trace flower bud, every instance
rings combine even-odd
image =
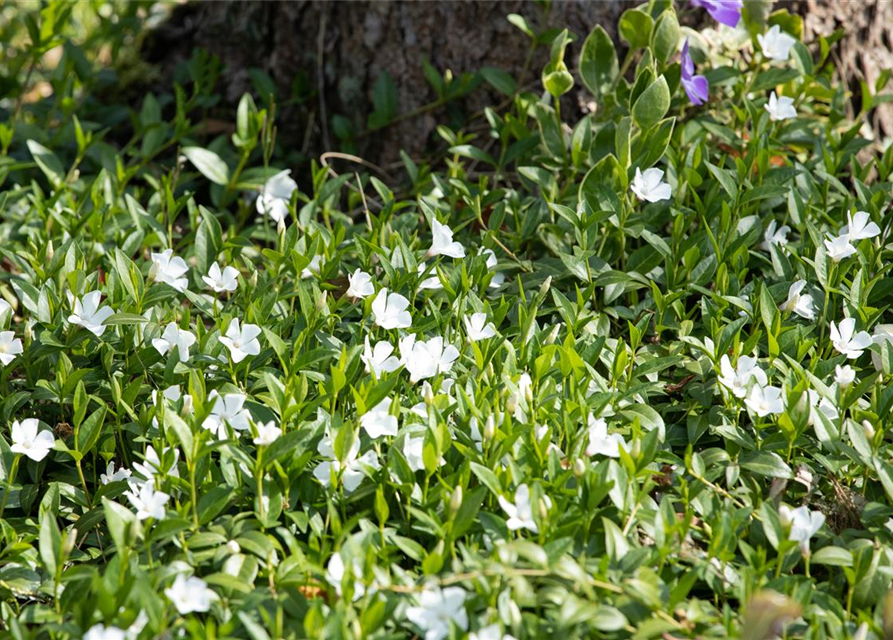
[[[226,545],[227,551],[232,554],[237,554],[241,552],[240,546],[236,540],[230,540]]]
[[[54,256],[54,246],[52,240],[49,240],[47,245],[46,254],[46,259],[47,263],[51,262]]]
[[[462,505],[463,499],[463,491],[461,486],[457,486],[454,490],[451,497],[450,502],[450,509],[452,513],[456,513]]]
[[[573,467],[574,475],[579,479],[585,474],[586,468],[585,462],[580,458],[575,459]]]
[[[327,292],[323,291],[320,296],[317,297],[316,304],[316,312],[322,312],[327,306]]]
[[[541,286],[539,291],[540,295],[544,297],[549,292],[551,285],[552,277],[548,276]]]
[[[495,435],[495,424],[494,419],[492,415],[487,417],[482,435],[485,441],[492,440]]]
[[[258,273],[256,270],[252,272],[251,277],[250,277],[248,282],[249,286],[249,288],[253,289],[257,287],[258,277]]]
[[[873,439],[875,435],[875,430],[872,424],[866,419],[862,421],[862,425],[866,436],[869,440]]]

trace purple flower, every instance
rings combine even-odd
[[[741,16],[741,10],[743,6],[743,0],[690,0],[692,5],[706,9],[712,18],[723,24],[733,28],[737,26]]]
[[[701,105],[708,100],[709,83],[703,75],[694,75],[695,68],[689,52],[689,43],[686,39],[681,55],[681,80],[684,88],[692,104],[697,105]]]

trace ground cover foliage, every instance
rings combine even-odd
[[[275,92],[261,72],[220,134],[215,81],[222,62],[196,51],[168,92],[147,95],[135,106],[108,99],[124,73],[147,73],[132,54],[133,38],[155,14],[152,3],[52,3],[3,9],[5,116],[0,128],[0,487],[0,634],[16,638],[532,638],[891,637],[893,611],[887,597],[893,575],[893,464],[887,431],[893,398],[890,249],[892,149],[859,133],[890,75],[863,87],[858,107],[833,79],[834,37],[803,44],[801,19],[759,3],[701,0],[689,4],[653,1],[624,13],[618,31],[629,51],[621,56],[600,25],[587,34],[540,30],[517,16],[506,17],[552,54],[533,90],[495,68],[457,77],[430,69],[431,87],[443,102],[483,82],[505,95],[502,102],[468,120],[485,126],[438,129],[444,161],[407,157],[396,171],[333,158],[293,167],[275,134]],[[382,77],[368,129],[400,126],[391,84]],[[568,122],[558,99],[582,83],[592,99],[587,116]],[[679,26],[678,13],[710,15],[716,22],[700,32]]]

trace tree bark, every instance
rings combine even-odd
[[[202,47],[220,57],[226,68],[221,86],[230,105],[252,88],[249,68],[263,69],[278,86],[280,140],[314,155],[340,146],[331,122],[334,115],[349,119],[358,135],[356,153],[381,164],[397,162],[401,148],[415,158],[424,150],[439,122],[461,124],[463,116],[504,99],[486,86],[479,86],[465,98],[442,109],[423,110],[437,98],[424,75],[423,59],[441,74],[449,70],[455,78],[487,66],[503,69],[538,91],[540,72],[549,51],[542,45],[530,60],[530,39],[506,19],[513,12],[523,16],[534,28],[568,28],[584,38],[595,24],[601,24],[615,37],[619,15],[634,3],[627,0],[553,2],[547,12],[543,4],[522,0],[448,0],[436,2],[381,1],[317,2],[303,0],[294,2],[220,2],[192,3],[179,7],[165,24],[154,33],[145,46],[147,61],[159,63],[168,70],[189,57],[194,47]],[[395,83],[399,114],[422,112],[395,125],[367,133],[366,118],[372,110],[372,95],[376,81],[385,71]],[[290,87],[309,96],[299,104],[286,104]]]
[[[235,104],[243,93],[252,89],[251,68],[264,70],[277,86],[279,140],[307,157],[344,146],[335,133],[348,121],[355,133],[355,153],[382,166],[398,162],[400,149],[417,158],[428,148],[438,122],[462,126],[465,116],[502,99],[487,86],[478,87],[459,102],[428,109],[437,98],[424,74],[423,59],[441,74],[449,70],[455,78],[487,66],[501,69],[540,92],[539,74],[549,52],[543,46],[530,58],[530,39],[506,19],[511,12],[521,15],[536,28],[566,28],[584,38],[595,24],[600,24],[616,39],[616,25],[621,12],[640,3],[628,0],[554,1],[548,5],[522,0],[445,0],[437,2],[379,1],[331,2],[302,0],[290,2],[194,2],[178,7],[170,19],[150,36],[145,47],[147,59],[170,71],[198,46],[218,56],[225,66],[221,88],[228,106]],[[893,3],[888,0],[792,0],[778,4],[804,16],[807,41],[819,34],[828,35],[842,25],[847,33],[834,52],[839,73],[859,104],[861,78],[872,84],[883,69],[893,67]],[[386,71],[396,85],[397,113],[412,115],[391,126],[369,132],[366,118],[373,109],[372,97],[376,81]],[[872,123],[878,136],[893,136],[893,107],[885,104],[872,115]]]
[[[851,108],[856,112],[861,108],[863,100],[860,80],[865,80],[874,92],[874,84],[884,70],[893,69],[893,3],[889,0],[798,0],[791,3],[791,11],[803,16],[805,35],[807,42],[819,35],[828,36],[839,28],[845,29],[845,36],[832,51],[838,78],[852,94]],[[887,103],[873,110],[869,119],[869,125],[878,140],[893,137],[893,104]],[[885,92],[891,92],[892,82]]]

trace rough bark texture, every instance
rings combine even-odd
[[[533,25],[566,28],[584,37],[595,24],[602,24],[614,37],[618,16],[627,8],[639,3],[627,0],[555,1],[545,13],[541,4],[522,0],[447,0],[436,2],[379,1],[329,2],[300,0],[289,2],[203,2],[184,5],[147,41],[147,58],[169,70],[189,56],[193,48],[202,46],[218,56],[226,66],[222,86],[226,100],[233,103],[252,86],[248,70],[253,67],[266,71],[280,89],[302,84],[312,90],[304,103],[285,105],[279,116],[281,140],[313,156],[338,146],[332,127],[333,115],[350,118],[358,131],[364,130],[374,84],[382,72],[388,72],[397,86],[398,113],[408,113],[434,101],[435,95],[423,74],[422,60],[426,58],[439,73],[449,69],[456,76],[488,66],[502,69],[535,84],[547,53],[544,47],[528,62],[529,38],[505,19],[509,13],[520,13]],[[860,78],[872,83],[883,69],[893,67],[893,2],[887,0],[792,0],[781,4],[804,16],[807,39],[845,27],[848,33],[835,52],[837,64],[858,101]],[[430,143],[436,124],[494,103],[498,98],[484,88],[471,93],[454,113],[442,110],[427,111],[359,139],[357,152],[381,165],[396,161],[400,148],[417,157]],[[893,109],[888,105],[876,111],[873,124],[881,136],[893,136]]]
[[[854,107],[858,109],[861,105],[861,93],[860,80],[866,81],[872,88],[883,70],[893,68],[893,0],[799,0],[792,3],[791,11],[804,16],[804,28],[807,41],[818,35],[829,35],[839,28],[846,29],[846,37],[840,41],[832,54],[841,80],[845,82],[855,98]],[[893,105],[888,104],[874,110],[871,120],[873,130],[879,138],[893,137]]]
[[[491,65],[521,77],[531,40],[505,18],[513,12],[524,16],[532,26],[566,28],[585,36],[595,23],[604,25],[613,36],[619,14],[634,3],[624,0],[605,0],[598,2],[554,2],[547,14],[540,3],[521,0],[448,0],[436,2],[318,2],[302,1],[285,2],[212,2],[183,5],[146,44],[147,59],[169,69],[188,57],[194,47],[202,47],[218,55],[227,67],[222,85],[226,100],[233,103],[252,86],[248,71],[251,66],[265,70],[280,87],[292,87],[296,80],[310,86],[316,94],[302,105],[286,106],[279,116],[281,138],[315,155],[338,144],[330,122],[334,114],[351,118],[359,131],[365,130],[365,119],[372,109],[371,97],[375,81],[386,71],[397,87],[398,113],[405,114],[436,100],[436,95],[424,76],[422,60],[426,58],[437,71],[451,70],[454,77]],[[396,160],[402,148],[415,157],[425,149],[438,122],[461,116],[434,110],[359,139],[359,154],[385,165]],[[468,114],[502,99],[483,86],[461,101],[462,111]],[[541,46],[524,76],[527,82],[537,81],[548,52]]]

